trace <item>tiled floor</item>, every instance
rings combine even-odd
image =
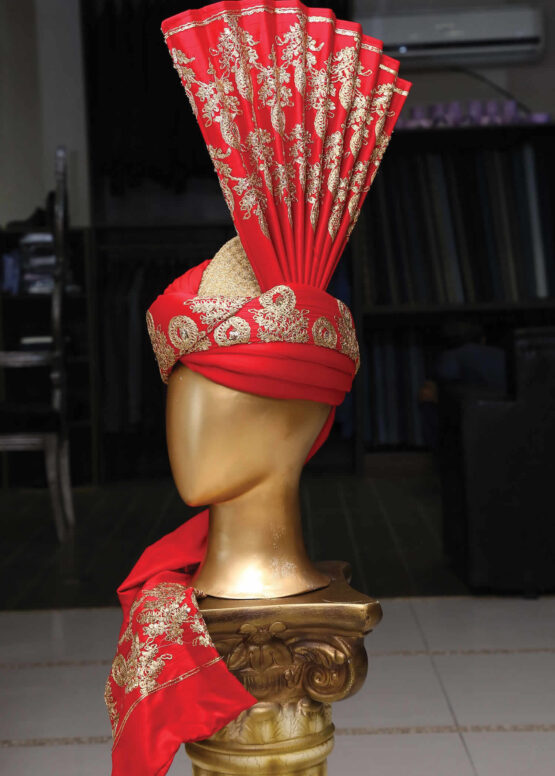
[[[337,743],[328,763],[330,776],[551,776],[555,771],[555,597],[531,601],[503,598],[444,597],[438,598],[382,599],[385,619],[366,642],[370,657],[369,677],[358,695],[333,707]],[[110,768],[109,731],[102,695],[120,620],[117,608],[0,613],[0,693],[3,701],[0,722],[0,775],[6,776],[108,776]],[[178,752],[169,776],[190,776],[190,766],[183,751]]]

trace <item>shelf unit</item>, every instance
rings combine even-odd
[[[496,299],[469,302],[439,301],[372,304],[368,302],[369,277],[379,282],[384,276],[376,277],[377,258],[368,247],[371,241],[375,251],[376,241],[373,234],[365,244],[361,239],[368,227],[357,227],[352,239],[353,311],[360,337],[367,343],[378,332],[388,332],[397,337],[403,337],[403,332],[414,331],[421,340],[427,366],[440,348],[439,332],[445,322],[454,319],[468,320],[480,323],[493,344],[504,343],[512,327],[550,325],[555,324],[555,290],[552,279],[555,275],[555,259],[552,248],[555,238],[553,221],[544,213],[543,229],[549,231],[542,261],[547,263],[551,281],[548,296],[544,298]],[[537,149],[542,164],[551,165],[555,162],[555,124],[543,125],[521,125],[510,127],[482,127],[400,130],[396,132],[363,209],[361,220],[368,218],[377,230],[382,226],[374,214],[383,204],[384,190],[393,198],[397,186],[404,191],[404,203],[413,196],[429,200],[438,196],[437,190],[422,191],[410,176],[410,167],[418,157],[440,156],[444,160],[454,159],[463,154],[470,159],[475,152],[481,160],[499,153],[510,159],[511,153],[527,144]],[[370,400],[369,392],[379,376],[370,368],[369,386],[364,387],[360,378],[355,382],[355,428],[354,441],[356,470],[363,472],[365,454],[378,448],[364,442],[365,413]],[[393,263],[399,273],[413,271],[417,261],[432,263],[431,255],[416,256],[415,244],[408,239],[395,235],[397,247],[405,252],[402,258],[397,253],[386,267],[384,261],[378,266],[391,277]],[[500,272],[505,272],[507,263],[516,259],[498,250],[494,256]],[[393,229],[399,230],[399,215],[411,215],[398,208],[391,216]],[[550,183],[546,196],[555,204],[555,187]],[[469,195],[456,182],[455,198]],[[487,196],[495,197],[496,192],[489,179]],[[446,228],[435,218],[433,228],[437,230]],[[454,249],[460,261],[462,248],[455,243]],[[373,273],[369,275],[366,262],[374,262]],[[520,198],[520,207],[527,207],[527,201]],[[439,261],[447,261],[446,256],[439,253]],[[406,180],[400,180],[406,166]],[[389,449],[409,449],[402,445]],[[409,280],[415,289],[414,276]],[[403,276],[398,283],[407,282]],[[531,196],[529,188],[524,196]]]

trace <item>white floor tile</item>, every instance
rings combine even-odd
[[[109,776],[111,769],[110,744],[87,744],[60,746],[9,747],[3,749],[0,758],[0,776],[60,776]],[[192,765],[182,746],[176,756],[167,776],[192,776]]]
[[[479,776],[552,776],[555,772],[555,733],[540,732],[536,733],[516,732],[518,733],[479,733],[465,734],[465,738],[471,757]]]
[[[515,598],[420,598],[413,601],[414,610],[424,632],[430,649],[480,649],[555,648],[555,596],[530,600]]]
[[[458,735],[454,734],[415,734],[404,735],[337,736],[335,747],[328,760],[328,776],[474,776],[474,772]]]
[[[434,672],[430,658],[426,656],[415,656],[411,657],[370,657],[369,673],[363,688],[354,696],[332,706],[335,726],[344,728],[414,726],[427,725],[449,725],[454,723],[439,682]]]
[[[185,751],[185,747],[181,747],[175,757],[171,767],[168,772],[168,776],[192,776],[192,764]]]
[[[555,654],[521,654],[514,654],[435,656],[434,660],[441,676],[446,691],[459,724],[463,725],[482,724],[555,724]]]
[[[103,698],[104,686],[109,670],[108,666],[88,666],[84,667],[9,669],[0,669],[0,696],[2,700],[2,713],[0,717],[0,739],[55,738],[80,736],[84,737],[110,735],[110,727]]]
[[[61,660],[111,660],[115,652],[119,630],[121,625],[121,610],[117,608],[62,610],[33,612],[0,612],[0,663],[56,661]]]
[[[0,755],[0,776],[109,776],[111,768],[110,763],[110,746],[102,744],[92,745],[50,746],[4,748]]]
[[[410,601],[395,599],[380,599],[384,615],[382,620],[373,632],[368,635],[365,640],[366,648],[369,653],[386,651],[423,650],[425,646],[418,624],[412,611]]]

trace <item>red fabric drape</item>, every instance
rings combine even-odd
[[[112,755],[112,776],[162,776],[167,773],[177,749],[183,742],[206,738],[257,702],[226,668],[210,639],[198,610],[194,591],[190,584],[192,574],[204,556],[208,529],[208,511],[204,511],[145,550],[127,578],[117,590],[123,612],[123,620],[117,652],[106,685],[105,697],[110,716],[114,740]]]
[[[239,236],[263,291],[281,283],[303,283],[326,289],[382,156],[411,83],[397,77],[398,62],[382,54],[382,42],[364,35],[359,24],[337,20],[329,9],[309,9],[296,0],[227,0],[199,10],[187,11],[164,21],[161,29],[204,136]]]

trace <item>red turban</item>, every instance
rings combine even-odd
[[[238,238],[233,238],[213,258],[195,267],[173,282],[152,305],[147,315],[148,329],[162,377],[166,382],[175,363],[179,360],[189,368],[216,382],[237,390],[283,399],[308,399],[336,406],[340,404],[351,387],[359,362],[359,351],[351,313],[344,303],[317,288],[297,283],[281,284],[262,294]],[[199,287],[206,286],[205,272],[218,276],[216,290],[227,290],[227,295],[199,294]],[[242,274],[248,276],[242,284],[236,280]]]
[[[216,256],[179,277],[151,306],[146,321],[162,377],[166,381],[177,360],[212,380],[233,389],[282,399],[309,399],[337,407],[350,389],[360,359],[350,310],[325,291],[381,161],[410,84],[397,77],[398,62],[382,54],[381,42],[363,35],[359,24],[340,21],[327,8],[313,12],[296,0],[224,0],[199,10],[188,11],[166,20],[161,27],[174,64],[198,120],[238,233]],[[106,700],[114,733],[113,776],[164,776],[180,743],[209,736],[256,701],[221,663],[199,612],[191,584],[192,574],[204,557],[209,514],[205,511],[146,550],[119,590],[124,617],[118,648],[106,686]],[[331,424],[332,412],[311,453],[325,440]]]

